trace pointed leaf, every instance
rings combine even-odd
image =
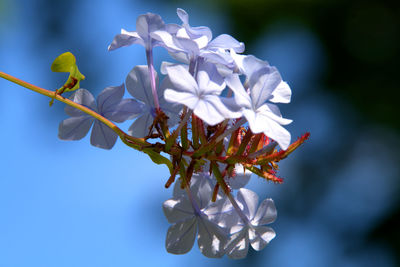
[[[64,85],[60,89],[60,90],[67,91],[72,91],[78,89],[80,86],[80,81],[85,79],[85,75],[81,74],[76,64],[76,60],[75,56],[71,53],[69,52],[65,52],[57,57],[52,64],[51,69],[52,71],[57,72],[69,72],[70,74],[67,80]]]
[[[51,70],[54,72],[71,72],[72,68],[76,65],[76,59],[74,55],[70,52],[65,52],[57,57],[53,62],[51,66]]]
[[[146,149],[142,151],[147,154],[148,154],[152,161],[158,165],[165,164],[169,169],[170,173],[173,173],[174,170],[171,161],[167,158],[154,151],[150,149]]]

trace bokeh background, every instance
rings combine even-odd
[[[175,12],[177,6],[187,10],[192,26],[207,25],[213,30],[214,36],[227,32],[246,44],[246,53],[255,55],[276,65],[293,90],[292,104],[280,106],[285,117],[295,120],[288,128],[294,138],[309,130],[312,139],[281,164],[280,175],[286,179],[284,185],[275,185],[254,177],[248,187],[258,192],[261,198],[273,197],[278,210],[278,220],[272,225],[278,236],[259,254],[251,250],[246,260],[233,261],[226,258],[215,260],[203,257],[196,246],[189,254],[178,256],[167,254],[164,245],[168,224],[162,213],[161,204],[172,195],[163,187],[168,175],[167,169],[153,164],[147,157],[126,147],[119,141],[110,152],[90,146],[88,137],[75,143],[57,139],[58,123],[66,117],[61,102],[49,108],[49,99],[0,79],[0,267],[141,266],[344,266],[400,266],[400,216],[399,103],[399,5],[388,1],[256,0],[148,1],[130,0],[111,1],[71,0],[0,0],[0,70],[45,88],[54,89],[63,85],[66,75],[50,72],[50,64],[58,54],[69,50],[76,55],[81,72],[88,78],[80,85],[97,95],[104,87],[121,84],[134,65],[146,63],[143,47],[134,46],[107,53],[107,46],[121,29],[134,30],[137,16],[147,12],[159,13],[168,23],[180,23]],[[156,51],[157,64],[168,59],[168,54],[158,47]]]

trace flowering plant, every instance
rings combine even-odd
[[[144,46],[148,65],[134,66],[122,85],[106,87],[96,98],[87,90],[80,88],[80,81],[86,77],[78,71],[75,58],[69,51],[57,57],[52,66],[52,71],[69,72],[69,77],[66,83],[54,92],[32,85],[2,72],[0,76],[27,88],[52,98],[66,103],[65,112],[70,116],[59,124],[59,138],[65,140],[78,140],[86,136],[93,125],[90,141],[93,146],[111,150],[118,138],[128,146],[147,154],[154,163],[167,165],[170,175],[165,184],[167,188],[174,184],[173,197],[163,203],[163,210],[167,219],[172,225],[168,230],[166,241],[166,251],[176,254],[187,253],[193,246],[197,234],[199,250],[207,257],[217,258],[226,255],[237,260],[246,256],[250,245],[256,250],[262,250],[275,236],[274,230],[266,225],[272,223],[276,218],[277,214],[273,199],[265,199],[259,204],[259,198],[255,192],[244,188],[252,173],[274,183],[282,183],[282,178],[277,176],[278,162],[286,157],[304,142],[309,137],[307,133],[291,144],[291,135],[283,126],[289,124],[291,120],[283,118],[276,103],[290,103],[291,89],[282,79],[276,68],[251,55],[244,55],[244,44],[224,33],[213,39],[211,30],[207,27],[190,27],[188,14],[183,9],[176,9],[182,24],[165,24],[159,15],[148,13],[138,17],[135,31],[130,32],[123,29],[114,38],[109,47],[109,51],[137,43]],[[161,82],[153,64],[153,49],[156,45],[166,49],[177,62],[162,62],[160,72],[164,77]],[[113,124],[135,119],[127,133]],[[61,94],[68,91],[75,91],[67,100]],[[132,98],[124,99],[125,86]]]

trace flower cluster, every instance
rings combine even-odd
[[[83,112],[68,106],[65,110],[71,117],[60,123],[59,138],[67,140],[78,140],[85,136],[94,122],[91,138],[91,145],[107,149],[112,148],[119,136],[124,143],[147,154],[157,164],[166,164],[171,174],[164,186],[168,187],[175,182],[172,198],[164,202],[163,209],[166,217],[172,225],[168,230],[166,241],[166,251],[176,254],[186,253],[192,248],[196,235],[200,251],[206,256],[216,258],[225,255],[236,259],[246,257],[250,243],[254,250],[262,250],[275,236],[275,232],[265,225],[273,222],[277,215],[273,200],[266,198],[259,205],[259,198],[255,192],[244,188],[252,174],[280,184],[283,180],[277,176],[278,162],[286,157],[308,138],[306,134],[290,145],[291,135],[283,126],[289,124],[291,120],[283,118],[276,103],[290,103],[291,89],[282,79],[277,69],[254,56],[244,54],[244,44],[227,34],[220,35],[213,39],[212,32],[208,27],[192,27],[189,23],[189,15],[183,10],[178,8],[177,13],[182,25],[165,24],[159,15],[148,13],[138,17],[135,31],[121,30],[109,46],[109,51],[134,44],[142,45],[146,51],[147,65],[135,66],[128,75],[124,84],[114,87],[108,87],[101,92],[96,101],[91,93],[84,89],[77,90],[69,99],[96,112],[106,119],[116,122],[135,119],[125,135]],[[163,76],[161,83],[153,64],[153,49],[157,45],[167,50],[175,62],[163,62],[160,71]],[[123,99],[125,88],[133,98]]]

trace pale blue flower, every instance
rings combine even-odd
[[[114,39],[108,48],[109,51],[114,50],[121,47],[128,46],[134,44],[139,44],[143,46],[147,49],[149,49],[153,47],[162,45],[162,43],[152,37],[152,33],[156,31],[167,31],[176,32],[178,28],[178,25],[170,24],[166,25],[158,14],[149,13],[138,16],[136,23],[136,31],[131,32],[121,28],[121,33],[115,36]]]
[[[143,65],[138,65],[131,70],[126,79],[126,86],[129,93],[143,104],[141,112],[138,117],[128,130],[130,135],[137,137],[146,137],[149,133],[149,127],[151,126],[156,115],[156,111],[151,89],[150,79],[148,69],[148,67]],[[171,127],[177,124],[180,118],[179,116],[182,106],[169,103],[164,99],[164,92],[165,88],[171,88],[172,86],[168,77],[164,79],[160,87],[157,72],[155,72],[155,76],[158,99],[161,110],[169,117],[168,122],[168,126]]]
[[[196,79],[181,65],[175,65],[166,68],[170,80],[173,87],[165,90],[164,95],[165,99],[172,103],[179,103],[184,105],[193,110],[194,114],[210,125],[215,125],[229,118],[236,118],[240,116],[240,114],[231,109],[229,103],[231,100],[219,96],[226,86],[222,78],[218,73],[214,65],[210,63],[204,63],[199,66]]]
[[[193,27],[189,25],[189,15],[182,9],[178,8],[177,13],[182,22],[182,27],[174,31],[166,31],[162,30],[153,32],[152,36],[164,44],[162,45],[168,49],[172,57],[187,64],[199,57],[205,58],[211,62],[228,66],[232,66],[233,60],[230,54],[226,51],[231,49],[239,53],[244,52],[244,44],[227,34],[221,34],[212,41],[212,31],[207,27],[203,26],[197,27]]]
[[[270,103],[264,103],[267,101],[278,101],[282,102],[287,100],[288,96],[290,101],[290,94],[287,94],[287,90],[291,89],[282,84],[282,80],[278,71],[272,67],[266,67],[252,74],[248,80],[249,94],[243,86],[237,74],[233,74],[227,77],[225,80],[230,89],[234,92],[234,98],[237,105],[241,108],[241,112],[248,122],[251,130],[254,133],[263,133],[277,142],[283,150],[289,146],[291,137],[289,132],[280,125],[286,125],[292,122],[291,120],[282,118],[279,108],[275,105]]]
[[[168,252],[175,254],[183,254],[188,252],[192,248],[197,234],[199,250],[207,257],[216,258],[222,257],[225,253],[224,248],[228,239],[228,233],[215,222],[215,218],[220,218],[223,214],[232,212],[232,208],[226,199],[221,199],[213,203],[211,200],[212,188],[208,180],[201,175],[193,174],[190,187],[191,196],[188,196],[187,192],[181,189],[174,189],[174,197],[164,202],[163,209],[165,216],[172,225],[168,230],[166,241],[166,248]],[[175,188],[180,187],[179,183],[176,183]]]
[[[99,95],[97,98],[97,104],[92,94],[87,89],[79,89],[73,93],[69,99],[90,109],[91,109],[104,117],[115,122],[122,122],[128,119],[132,119],[142,112],[143,106],[142,104],[133,99],[122,99],[124,92],[124,85],[119,86],[106,87]],[[86,136],[92,125],[94,123],[91,135],[90,142],[94,146],[106,149],[111,149],[114,145],[117,139],[117,134],[106,125],[89,115],[73,107],[67,105],[65,108],[65,112],[72,117],[62,121],[59,126],[59,131],[58,135],[61,140],[78,140]]]
[[[240,259],[246,257],[250,243],[253,248],[257,251],[262,250],[276,235],[273,229],[264,225],[274,222],[277,216],[277,212],[274,203],[272,199],[266,199],[258,206],[259,199],[257,194],[250,190],[242,188],[239,191],[237,195],[236,200],[241,209],[244,218],[237,216],[237,223],[232,227],[230,231],[232,235],[226,245],[225,250],[228,257],[235,259]]]

